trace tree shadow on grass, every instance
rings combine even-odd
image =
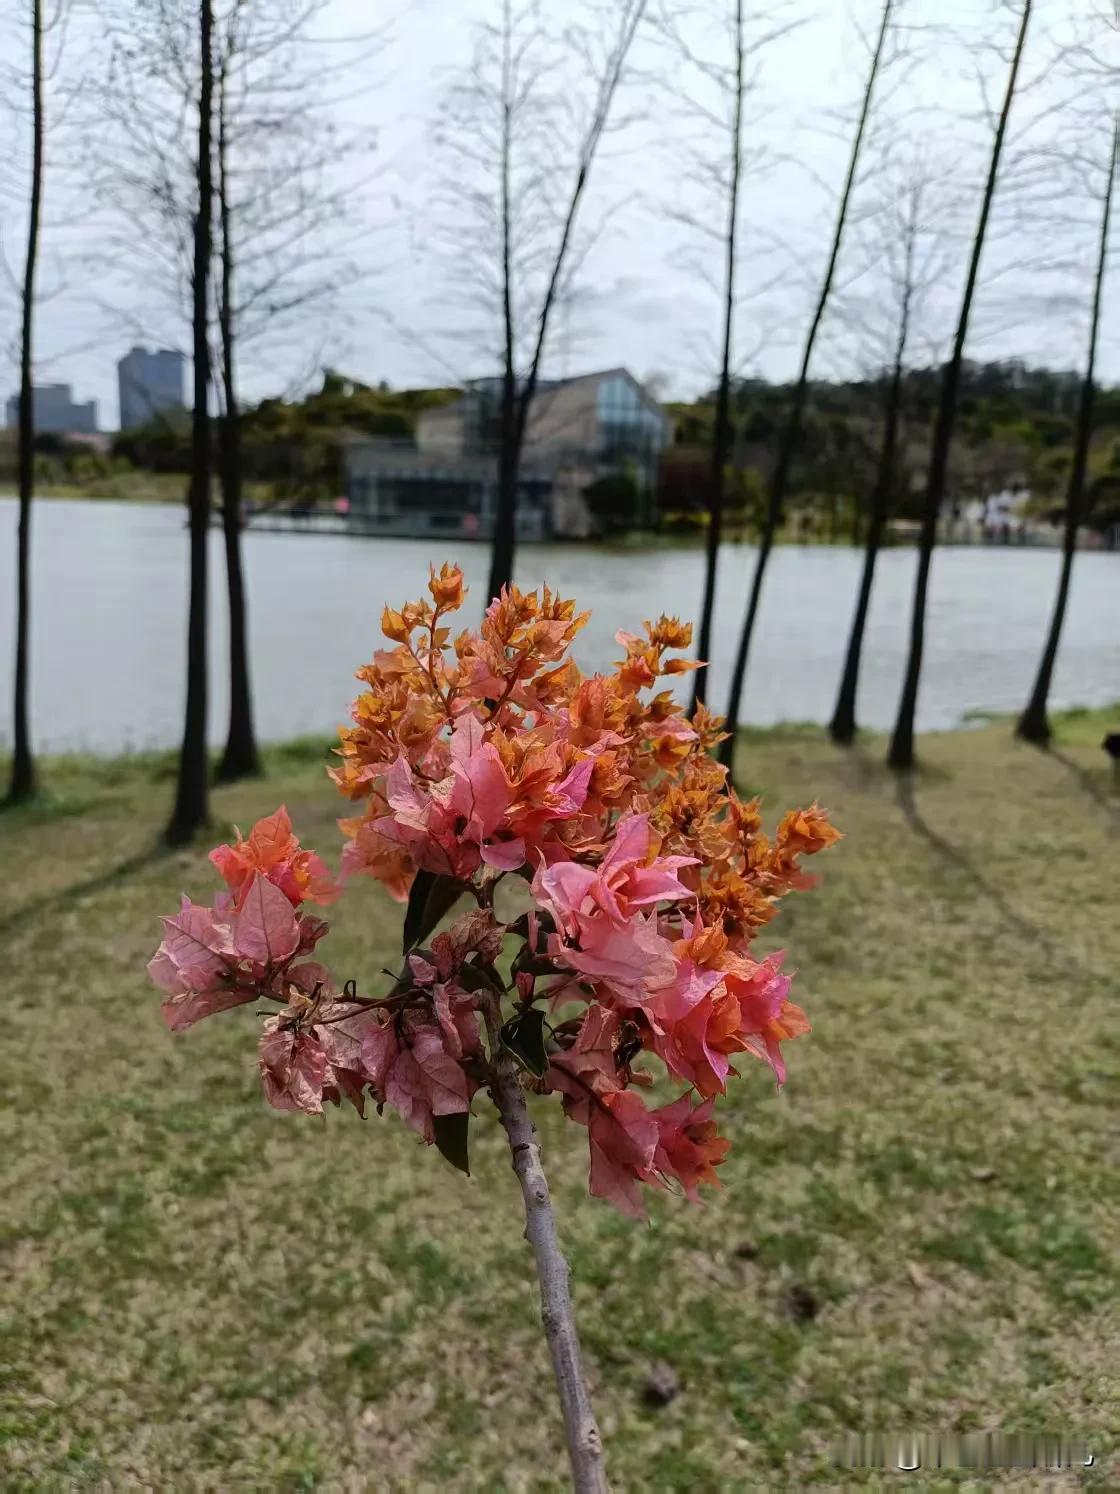
[[[913,773],[897,773],[896,778],[896,798],[903,816],[910,828],[923,838],[943,859],[963,873],[981,894],[993,904],[1006,924],[1018,934],[1035,942],[1053,954],[1059,953],[1054,947],[1046,931],[1022,916],[1010,903],[1001,889],[989,881],[962,850],[935,830],[922,815],[918,806]]]
[[[1052,745],[1038,749],[1048,757],[1062,765],[1077,782],[1083,791],[1101,808],[1106,811],[1106,818],[1112,822],[1114,828],[1120,828],[1120,803],[1114,793],[1110,794],[1108,786],[1100,781],[1098,776],[1061,750]]]
[[[1067,949],[1057,944],[1051,934],[1017,910],[1000,887],[987,878],[963,850],[936,830],[921,813],[916,796],[919,782],[946,781],[954,776],[945,769],[922,763],[911,773],[899,773],[889,768],[878,755],[872,756],[858,740],[848,751],[858,786],[862,788],[890,786],[907,825],[931,847],[941,859],[963,874],[979,894],[991,903],[1006,926],[1019,937],[1030,942],[1065,974],[1077,973],[1087,978],[1101,979],[1101,973],[1077,962]],[[1068,762],[1075,771],[1084,772],[1076,763]],[[1099,785],[1093,784],[1094,797],[1100,792]]]
[[[87,878],[31,900],[0,919],[0,935],[12,931],[43,913],[60,913],[85,897],[110,888],[174,854],[161,839],[154,842],[147,848]]]

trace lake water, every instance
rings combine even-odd
[[[179,507],[45,500],[35,506],[33,538],[32,714],[35,750],[94,749],[107,752],[177,743],[182,729],[188,541]],[[432,553],[428,542],[252,532],[245,536],[256,716],[262,740],[333,730],[354,691],[353,670],[378,647],[380,607],[421,595],[429,560],[458,559],[474,589],[466,614],[474,621],[489,560],[486,546],[460,543]],[[951,727],[972,710],[1014,711],[1021,707],[1033,677],[1053,598],[1059,559],[1055,551],[950,547],[936,554],[918,723],[922,730]],[[746,689],[743,720],[758,724],[787,720],[827,721],[831,714],[862,558],[854,549],[782,547],[772,556]],[[546,582],[593,610],[593,620],[577,641],[577,657],[586,669],[603,666],[619,653],[612,634],[663,611],[691,618],[697,609],[704,562],[699,550],[540,545],[521,549],[516,576],[522,586]],[[1052,698],[1055,706],[1104,704],[1120,698],[1120,554],[1079,554]],[[881,555],[865,645],[859,709],[860,724],[884,729],[893,724],[904,660],[915,553],[899,549]],[[727,546],[722,556],[711,704],[721,710],[755,552],[748,546]],[[9,745],[16,503],[0,497],[0,741]],[[212,741],[223,740],[226,712],[224,570],[218,534],[212,543]]]

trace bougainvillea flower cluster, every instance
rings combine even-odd
[[[817,805],[785,814],[772,838],[763,832],[758,801],[739,798],[709,750],[721,739],[721,723],[702,708],[688,718],[665,682],[697,666],[682,656],[692,629],[667,616],[617,638],[623,655],[609,674],[583,675],[569,652],[588,615],[548,591],[502,590],[477,629],[454,633],[449,621],[466,596],[462,572],[448,565],[430,575],[430,598],[382,613],[385,646],[357,674],[362,684],[331,775],[357,812],[339,822],[347,838],[338,883],[318,856],[301,848],[283,808],[210,858],[228,887],[209,908],[184,901],[149,968],[173,1031],[238,1005],[272,1003],[260,1039],[260,1066],[266,1098],[277,1107],[319,1114],[326,1102],[387,1107],[464,1170],[468,1119],[477,1091],[490,1083],[498,1046],[518,1061],[527,1090],[558,1095],[565,1114],[588,1132],[591,1192],[641,1218],[643,1186],[674,1187],[693,1200],[701,1183],[714,1184],[730,1143],[715,1130],[714,1107],[745,1058],[767,1064],[780,1084],[787,1077],[782,1044],[810,1030],[779,956],[755,957],[751,942],[787,892],[813,885],[800,862],[839,837]],[[338,979],[313,956],[327,926],[307,905],[330,903],[355,874],[375,878],[406,907],[402,969],[379,995]],[[659,1073],[678,1087],[668,1104],[649,1104],[645,1095]]]

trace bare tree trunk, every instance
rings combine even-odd
[[[868,521],[863,570],[836,706],[829,728],[832,739],[840,745],[850,745],[856,734],[856,707],[862,647],[877,561],[896,478],[905,361],[914,288],[914,263],[918,230],[916,189],[914,190],[912,215],[907,225],[902,289],[891,379],[888,392],[882,446]]]
[[[901,359],[895,361],[889,392],[883,441],[869,515],[862,574],[835,710],[829,726],[831,738],[840,745],[850,745],[856,734],[856,705],[862,646],[870,603],[877,557],[882,541],[895,474],[902,376]]]
[[[498,500],[487,594],[491,599],[512,581],[516,541],[516,503],[519,472],[529,412],[538,383],[551,313],[558,295],[582,198],[633,39],[646,7],[647,0],[622,0],[618,39],[600,86],[593,116],[585,138],[556,253],[538,318],[534,353],[521,391],[511,377],[512,341],[510,318],[513,266],[510,249],[511,209],[509,190],[510,136],[509,93],[503,101],[504,115],[502,162],[503,301],[506,314],[506,368],[503,380],[503,401],[498,469]],[[504,8],[504,46],[508,55],[510,19],[508,1]]]
[[[227,782],[260,774],[261,766],[254,731],[248,657],[247,608],[241,549],[241,430],[236,396],[233,291],[234,256],[227,161],[226,75],[224,66],[218,87],[218,191],[221,245],[220,328],[224,409],[219,431],[223,529],[228,594],[230,667],[230,712],[226,746],[217,771],[218,781]]]
[[[503,1050],[498,1032],[499,1018],[487,1011],[494,1079],[492,1093],[509,1143],[513,1168],[520,1184],[526,1217],[526,1237],[533,1250],[540,1289],[542,1320],[560,1398],[574,1489],[580,1494],[602,1494],[607,1489],[602,1442],[585,1379],[569,1288],[569,1270],[561,1249],[540,1150],[513,1059]]]
[[[719,552],[722,540],[726,469],[730,447],[730,424],[729,419],[731,351],[733,330],[738,202],[741,171],[741,135],[744,83],[743,0],[735,0],[735,94],[733,124],[733,151],[729,194],[726,242],[724,315],[722,358],[713,432],[705,579],[702,600],[696,657],[706,666],[693,674],[692,711],[707,700],[708,667],[712,652],[712,627]]]
[[[943,371],[937,417],[933,436],[919,545],[918,570],[915,586],[909,655],[896,723],[889,748],[888,764],[895,769],[910,770],[914,762],[914,724],[924,642],[924,627],[931,560],[936,540],[937,524],[946,489],[949,458],[956,413],[963,355],[976,281],[995,189],[1005,135],[1031,12],[1032,0],[1024,0],[1017,40],[996,132],[951,356]]]
[[[165,836],[171,845],[186,843],[208,818],[207,703],[207,557],[210,499],[208,293],[212,211],[211,146],[213,68],[212,45],[212,0],[200,0],[200,78],[197,175],[198,198],[195,218],[192,279],[193,363],[192,465],[189,500],[190,556],[186,707],[175,808]]]
[[[32,0],[32,26],[33,156],[26,256],[22,289],[18,450],[19,511],[17,549],[17,601],[14,700],[13,757],[8,796],[12,803],[29,798],[35,792],[36,778],[30,742],[29,703],[30,546],[34,472],[34,422],[32,368],[33,319],[42,193],[44,124],[42,46],[43,21],[41,0]]]
[[[1030,698],[1017,724],[1017,736],[1043,746],[1048,744],[1052,735],[1048,715],[1048,696],[1067,604],[1079,526],[1082,516],[1095,394],[1094,376],[1103,288],[1108,254],[1111,207],[1120,137],[1120,117],[1119,113],[1114,120],[1112,147],[1106,184],[1093,296],[1087,366],[1081,389],[1073,461],[1068,488],[1060,578],[1048,635]]]
[[[519,454],[515,435],[517,422],[516,337],[513,308],[513,286],[511,164],[513,117],[513,88],[511,64],[511,38],[512,20],[509,0],[503,0],[502,63],[502,125],[500,155],[500,206],[501,226],[503,334],[504,359],[498,437],[497,503],[487,600],[496,596],[512,579],[516,533],[516,496]]]
[[[802,359],[771,480],[766,511],[745,618],[734,663],[726,715],[729,734],[720,747],[720,761],[730,769],[733,762],[736,735],[749,651],[761,596],[762,583],[782,515],[794,452],[798,441],[807,391],[809,369],[816,338],[831,292],[858,167],[862,145],[893,6],[893,0],[884,0],[877,40],[870,67],[835,225],[829,259],[803,350]]]

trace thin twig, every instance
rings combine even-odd
[[[486,1002],[485,1012],[493,1070],[491,1092],[510,1146],[512,1165],[521,1187],[526,1219],[526,1238],[533,1249],[541,1296],[541,1317],[550,1352],[561,1403],[574,1489],[580,1494],[600,1494],[607,1489],[602,1442],[585,1379],[569,1288],[569,1269],[561,1249],[540,1150],[513,1059],[501,1044],[498,1002]]]

